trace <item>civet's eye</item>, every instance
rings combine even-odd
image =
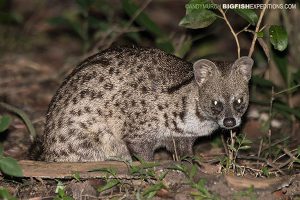
[[[213,100],[212,103],[212,111],[216,114],[220,113],[223,109],[223,105],[222,102],[215,100]]]
[[[234,106],[235,110],[240,111],[242,111],[245,105],[243,103],[243,98],[237,98],[239,99],[235,99],[233,103],[233,108]]]
[[[239,98],[235,100],[235,104],[237,105],[241,105],[243,103],[243,99],[241,98]]]

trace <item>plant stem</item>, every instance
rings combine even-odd
[[[234,30],[230,23],[229,22],[228,18],[226,16],[225,12],[220,8],[218,8],[219,12],[222,14],[223,18],[228,26],[235,40],[237,46],[237,50],[238,58],[240,58],[240,46],[239,41],[237,35]]]
[[[274,93],[274,96],[287,92],[296,88],[300,87],[300,84],[299,84],[297,85],[296,85],[290,88],[288,88],[284,90],[280,91],[276,93]]]
[[[271,137],[272,133],[271,126],[272,115],[273,103],[275,94],[274,91],[274,87],[272,86],[271,96],[270,101],[269,118],[268,131],[268,140],[269,146],[268,144],[269,148],[269,155],[271,152],[271,147],[270,149],[271,141]]]
[[[259,18],[259,19],[256,26],[254,35],[251,45],[249,52],[248,57],[251,57],[254,51],[255,44],[257,39],[257,32],[259,32],[261,23],[262,21],[262,19],[265,13],[267,6],[265,6],[261,12]],[[265,4],[269,4],[270,0],[266,0],[265,3]]]

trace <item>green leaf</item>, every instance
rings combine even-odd
[[[287,84],[288,79],[288,61],[287,56],[286,54],[282,55],[282,53],[278,52],[274,52],[273,50],[273,58],[280,73],[282,77],[285,81]]]
[[[86,36],[79,21],[75,20],[72,20],[66,17],[62,16],[58,16],[56,17],[50,18],[48,21],[49,24],[54,25],[61,26],[65,26],[65,27],[70,29],[77,34],[80,38],[84,40],[86,37]]]
[[[23,17],[17,13],[11,12],[0,12],[0,23],[7,24],[18,24],[22,23],[23,19]]]
[[[3,156],[4,148],[2,143],[0,143],[0,160]]]
[[[267,80],[259,76],[255,75],[253,75],[251,81],[252,79],[252,82],[256,85],[264,87],[272,87],[273,85],[273,83],[269,80]]]
[[[282,51],[286,49],[288,44],[288,36],[286,30],[285,31],[284,27],[277,25],[272,25],[269,30],[270,41],[272,45],[273,45],[276,50]]]
[[[257,31],[257,37],[259,38],[263,38],[264,36],[264,32],[263,31],[259,31],[258,33]]]
[[[217,18],[216,14],[213,12],[209,10],[203,9],[198,9],[200,10],[195,10],[191,12],[190,12],[180,21],[179,25],[187,28],[194,29],[204,28],[207,27],[213,23]]]
[[[23,175],[22,170],[20,166],[16,160],[12,158],[8,157],[2,157],[0,160],[0,170],[4,173],[8,175],[19,177],[22,177]]]
[[[159,48],[161,48],[166,51],[170,53],[172,53],[174,50],[173,44],[172,43],[168,38],[165,33],[161,30],[157,24],[153,21],[143,12],[142,12],[136,17],[135,21],[142,27],[143,27],[149,32],[157,38],[159,38],[156,42]],[[125,11],[128,15],[132,17],[138,12],[140,8],[131,0],[123,0],[122,2],[122,6]]]
[[[197,173],[197,169],[198,169],[196,165],[192,165],[192,167],[189,174],[189,178],[193,178],[196,174]]]
[[[76,0],[76,3],[83,9],[88,9],[88,7],[92,5],[95,1],[96,0]]]
[[[14,197],[7,191],[8,190],[2,187],[0,187],[0,199],[7,200],[16,200],[18,199]]]
[[[95,17],[91,16],[89,16],[88,19],[89,26],[92,28],[98,29],[102,31],[105,31],[109,29],[109,24],[105,21],[100,20]]]
[[[144,27],[151,33],[158,37],[162,37],[165,36],[164,34],[156,24],[156,23],[151,20],[143,11],[142,13],[140,13],[138,17],[137,16],[135,20],[140,26]],[[133,16],[134,16],[139,9],[139,7],[131,0],[123,0],[122,3],[123,8],[128,15],[132,17]]]
[[[3,117],[0,116],[0,133],[8,129],[9,126],[11,122],[12,121],[10,116],[6,115],[1,116]]]
[[[300,82],[300,68],[297,72],[293,73],[292,74],[294,81],[299,82]]]
[[[105,172],[114,176],[117,174],[117,169],[113,168],[100,168],[98,169],[93,169],[88,171],[91,172]]]
[[[246,146],[242,146],[238,149],[242,150],[246,150],[251,148],[251,146],[245,145]]]
[[[165,188],[164,184],[161,182],[158,183],[153,185],[152,185],[144,190],[143,195],[144,196],[149,199],[153,198],[159,190],[163,189],[164,188]]]
[[[258,19],[258,17],[255,11],[251,9],[234,9],[235,12],[247,21],[252,25],[255,25],[257,23]]]
[[[237,151],[235,147],[232,145],[228,145],[228,148],[233,151],[236,152]]]
[[[295,115],[295,118],[296,116],[299,120],[300,118],[300,111],[299,109],[291,108],[287,105],[281,103],[277,103],[277,102],[273,104],[274,108],[278,111],[280,112],[284,112]]]
[[[157,47],[163,50],[168,53],[172,53],[174,52],[174,48],[172,44],[173,43],[170,43],[169,39],[164,37],[165,38],[157,38],[155,42]]]
[[[190,51],[192,47],[192,42],[193,44],[191,37],[187,37],[181,44],[175,53],[176,56],[182,58]]]
[[[251,140],[244,138],[243,142],[241,143],[246,144],[252,144],[253,142]]]
[[[74,172],[72,175],[72,176],[76,181],[80,181],[80,173],[78,172]]]
[[[110,179],[112,180],[108,180],[106,184],[103,186],[98,188],[98,192],[102,192],[112,188],[115,186],[117,186],[120,182],[119,180],[115,179]]]
[[[264,175],[268,177],[269,175],[269,169],[266,167],[264,167],[261,169],[263,174]]]

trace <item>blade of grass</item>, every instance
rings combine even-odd
[[[22,119],[26,126],[30,134],[31,141],[32,140],[36,137],[36,132],[33,125],[28,116],[25,112],[20,109],[17,108],[13,106],[3,102],[0,102],[0,106],[11,112],[15,113],[16,114]]]

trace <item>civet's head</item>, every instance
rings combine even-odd
[[[198,105],[199,113],[210,119],[215,121],[221,128],[231,129],[240,125],[242,116],[245,112],[248,106],[249,100],[249,94],[248,83],[251,77],[253,61],[250,57],[244,57],[237,59],[234,63],[220,62],[215,62],[205,59],[199,60],[193,64],[194,74],[196,82],[199,87],[199,99],[197,103]]]

